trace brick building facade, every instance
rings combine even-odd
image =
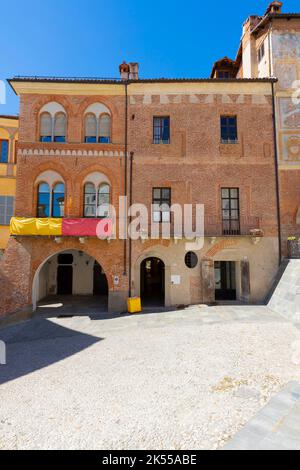
[[[84,218],[85,185],[93,180],[97,186],[103,182],[110,186],[110,200],[118,212],[119,196],[127,194],[130,202],[144,204],[151,211],[154,191],[168,191],[171,204],[203,204],[205,208],[205,239],[203,248],[187,255],[187,242],[197,242],[197,235],[194,240],[179,239],[173,232],[170,239],[145,239],[142,232],[138,240],[100,240],[94,236],[48,236],[38,233],[13,233],[5,256],[3,269],[6,282],[3,312],[36,304],[41,298],[65,291],[58,281],[60,269],[68,285],[67,262],[60,254],[73,255],[73,294],[93,295],[95,279],[95,261],[100,265],[108,283],[108,305],[110,311],[123,311],[128,295],[141,295],[144,301],[169,306],[214,301],[216,297],[246,302],[258,302],[264,300],[278,267],[278,235],[273,127],[272,80],[135,80],[105,81],[14,79],[10,83],[21,99],[16,202],[15,214],[19,223],[25,226],[28,220],[36,220],[39,209],[39,188],[46,183],[51,189],[54,202],[56,184],[64,184],[64,220],[80,220]],[[111,132],[104,142],[88,142],[86,123],[87,115],[93,110],[100,109],[110,116]],[[44,113],[54,117],[62,112],[65,116],[65,136],[44,136]],[[235,120],[237,137],[234,142],[222,139],[222,119],[230,116]],[[229,203],[234,207],[234,227],[229,229],[226,210]],[[167,134],[157,141],[156,122],[167,124]],[[86,260],[88,283],[77,268],[80,256]]]
[[[34,309],[41,299],[69,295],[96,295],[107,301],[109,311],[125,311],[128,296],[141,296],[144,305],[174,306],[223,301],[250,303],[264,302],[286,249],[287,236],[299,234],[299,173],[297,152],[299,108],[291,102],[293,88],[286,88],[285,71],[286,59],[292,71],[298,64],[298,15],[285,16],[275,9],[281,2],[274,2],[263,17],[251,17],[245,22],[242,42],[236,60],[225,58],[215,63],[210,79],[161,80],[139,79],[138,64],[121,64],[121,80],[108,80],[15,78],[9,82],[20,98],[20,134],[17,149],[18,161],[15,215],[11,227],[11,236],[1,268],[0,281],[1,293],[0,310],[3,315],[24,308]],[[174,226],[174,214],[165,208],[158,211],[151,206],[155,203],[179,206],[202,204],[205,210],[203,246],[200,242],[200,232],[191,239],[179,235]],[[123,218],[119,211],[122,197],[127,196],[129,205],[143,204],[160,231],[158,239],[146,235],[148,227],[141,226],[138,239],[123,239],[119,223],[135,221],[132,214]],[[113,231],[98,239],[94,222],[112,220],[108,203],[113,205],[117,214]],[[271,49],[277,58],[274,62],[279,80],[273,78]],[[162,236],[161,232],[170,219],[171,237]],[[274,44],[267,55],[267,44]]]

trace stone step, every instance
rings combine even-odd
[[[243,428],[224,448],[224,450],[300,450],[300,382],[290,382],[285,389],[278,394],[262,409],[260,413]]]

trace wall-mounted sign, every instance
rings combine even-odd
[[[114,285],[117,286],[119,285],[120,279],[119,281],[119,276],[114,276]]]
[[[172,275],[171,277],[171,281],[172,285],[180,285],[181,283],[181,276],[179,275]]]

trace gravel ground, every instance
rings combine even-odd
[[[82,317],[60,319],[40,317],[26,323],[0,331],[0,339],[7,341],[7,365],[0,368],[0,449],[219,449],[258,412],[275,393],[291,380],[300,380],[300,367],[292,362],[292,344],[300,338],[300,330],[263,307],[193,307],[182,311],[98,320]]]

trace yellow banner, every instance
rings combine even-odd
[[[46,218],[42,219],[32,218],[26,218],[12,217],[10,224],[10,231],[11,235],[20,236],[62,236],[62,219],[58,218]]]

